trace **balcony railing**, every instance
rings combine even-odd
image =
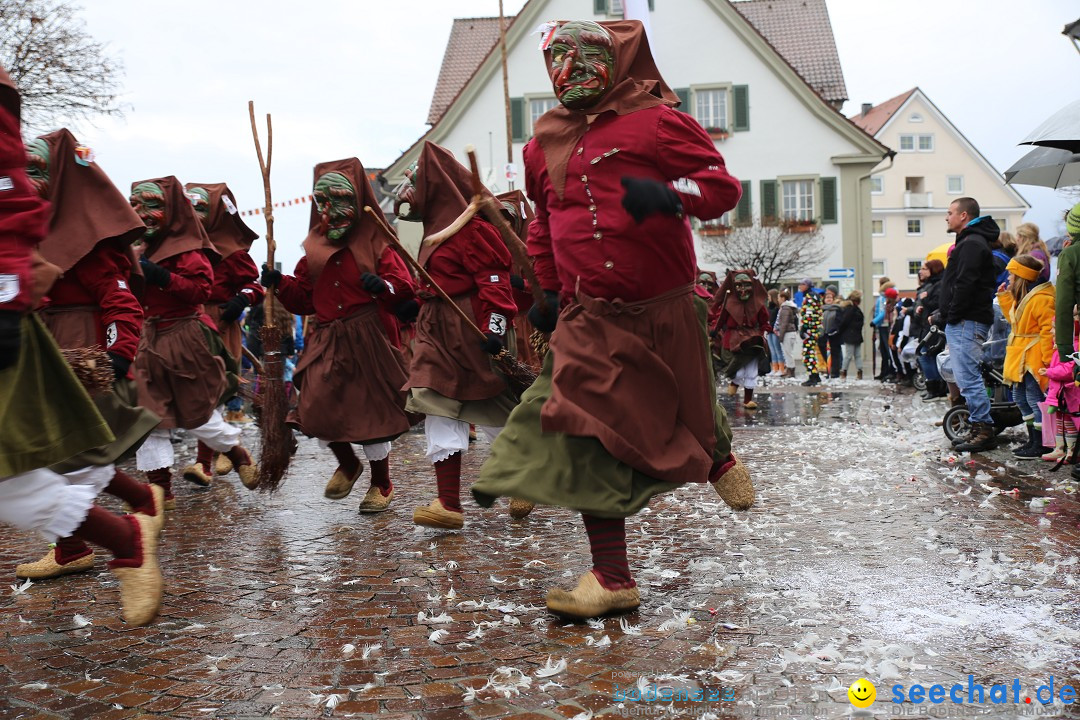
[[[929,208],[933,207],[932,193],[928,192],[924,193],[909,192],[905,192],[904,197],[904,208]]]

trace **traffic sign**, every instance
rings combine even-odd
[[[854,279],[856,276],[855,268],[829,268],[829,279]]]

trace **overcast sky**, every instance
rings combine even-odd
[[[323,0],[317,3],[235,0],[212,5],[171,2],[134,6],[127,0],[93,0],[83,11],[89,31],[125,63],[125,99],[132,107],[123,120],[102,120],[75,133],[96,150],[98,161],[123,190],[134,180],[174,174],[184,182],[228,182],[243,209],[262,205],[262,189],[247,116],[246,100],[255,99],[258,113],[273,113],[276,140],[272,182],[276,201],[309,193],[314,163],[354,155],[370,168],[388,165],[426,130],[425,120],[453,17],[497,15],[498,0],[413,0],[409,3],[368,0]],[[862,102],[878,103],[918,85],[1001,172],[1027,151],[1015,145],[1050,114],[1080,96],[1080,55],[1060,31],[1080,14],[1076,0],[827,0],[850,98],[844,114],[855,114]],[[282,208],[276,215],[275,233],[284,267],[291,270],[300,256],[299,243],[306,233],[307,208]],[[1050,237],[1062,210],[1072,204],[1053,191],[1021,186],[1019,190],[1034,207],[1029,215]],[[516,13],[525,0],[505,0],[506,13]],[[245,218],[260,235],[266,230],[261,217]],[[266,252],[260,240],[252,254],[261,261]]]

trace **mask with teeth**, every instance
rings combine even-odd
[[[356,190],[348,179],[340,173],[332,172],[321,176],[314,185],[313,197],[322,217],[321,228],[328,239],[335,244],[343,244],[349,229],[355,224],[358,213]]]
[[[563,105],[572,109],[584,109],[596,103],[610,88],[615,69],[614,41],[608,30],[595,22],[585,21],[573,21],[563,24],[555,33],[550,44],[550,62],[549,71],[556,96]]]
[[[166,225],[167,213],[166,202],[162,188],[156,183],[147,182],[138,184],[133,190],[130,199],[131,206],[147,228],[143,239],[150,241],[160,236],[164,231]]]

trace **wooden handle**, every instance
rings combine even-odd
[[[546,307],[545,294],[538,281],[526,248],[504,217],[494,197],[484,192],[484,187],[480,178],[475,148],[469,144],[466,148],[472,175],[472,181],[474,196],[471,204],[478,205],[485,218],[495,226],[515,261],[519,265],[529,284],[535,302],[542,308]]]
[[[482,341],[487,341],[487,336],[473,321],[435,282],[427,272],[420,264],[401,244],[395,232],[386,222],[380,211],[374,209],[370,206],[364,205],[364,212],[369,213],[375,217],[379,225],[402,258],[412,267],[419,277],[429,284],[435,291],[469,327],[473,328]]]
[[[276,244],[274,240],[273,226],[274,222],[270,178],[273,145],[272,128],[270,113],[266,115],[267,129],[267,150],[265,162],[260,142],[256,122],[253,101],[249,101],[248,105],[251,127],[264,187],[265,201],[264,213],[267,230],[266,236],[267,248],[267,266],[271,269],[275,269],[275,259]],[[274,318],[274,311],[275,293],[273,287],[270,292],[266,294],[264,302],[265,325],[273,327],[275,323]]]

